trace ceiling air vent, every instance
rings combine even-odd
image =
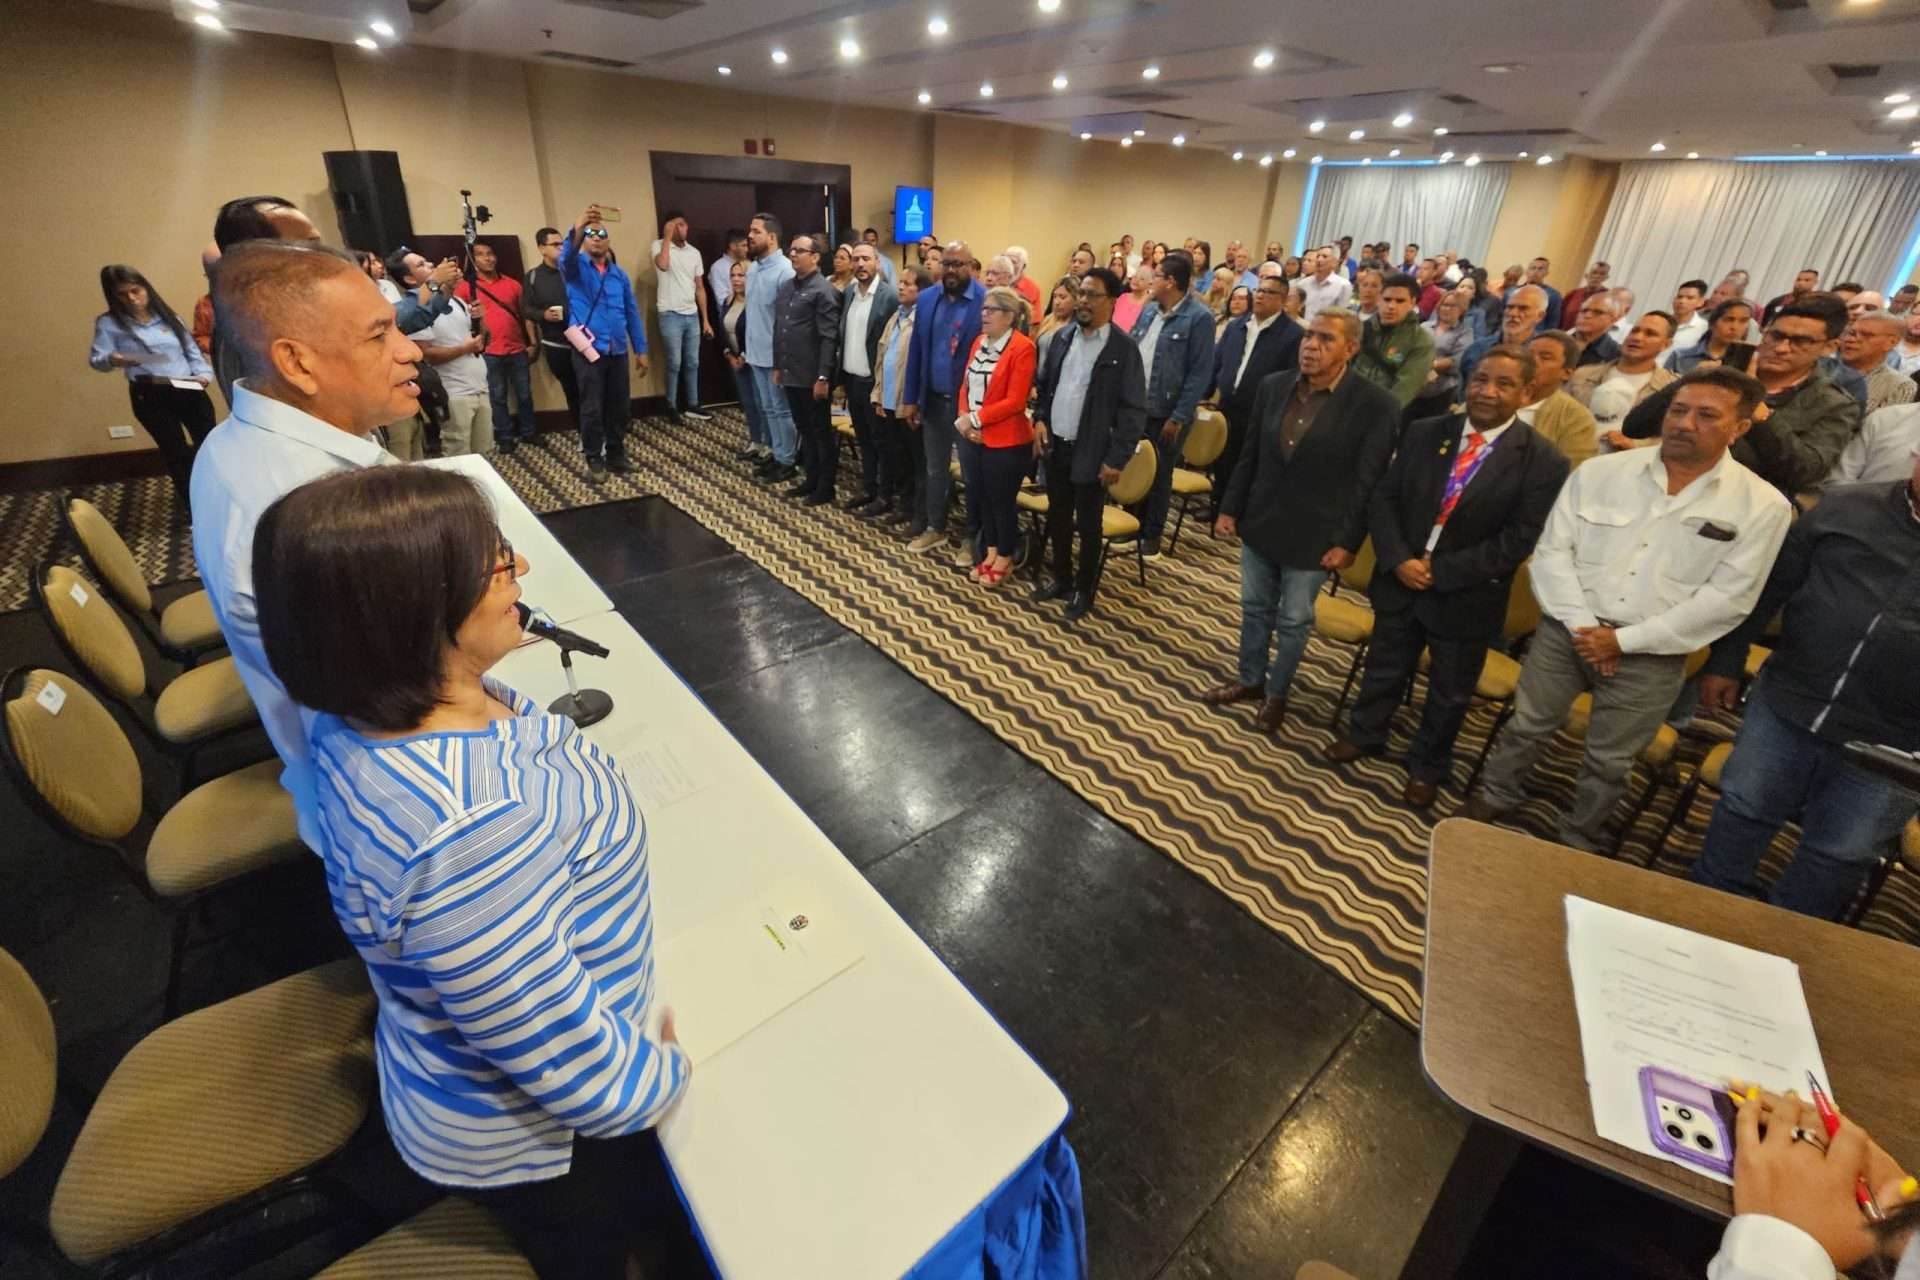
[[[1098,93],[1100,97],[1111,100],[1132,103],[1147,104],[1171,102],[1180,100],[1183,95],[1154,90],[1127,90]]]
[[[627,69],[636,66],[635,62],[592,55],[553,50],[541,52],[541,58],[558,62],[589,66],[605,69]]]
[[[1441,100],[1457,106],[1480,106],[1478,100],[1466,95],[1450,92],[1441,92],[1436,96]]]
[[[1838,80],[1872,79],[1879,76],[1884,68],[1879,64],[1828,64],[1828,71]]]
[[[660,20],[668,20],[693,10],[705,7],[706,0],[560,0],[563,4],[597,9],[629,16]]]
[[[1809,0],[1769,0],[1770,7],[1776,12],[1787,12],[1804,11],[1810,8]]]

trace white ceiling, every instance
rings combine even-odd
[[[1051,14],[1036,0],[347,0],[214,0],[226,26],[347,43],[382,16],[405,42],[548,61],[556,54],[613,60],[631,74],[863,105],[980,112],[1012,122],[1110,137],[1141,128],[1151,144],[1183,131],[1188,145],[1344,159],[1431,156],[1444,149],[1499,158],[1523,152],[1643,159],[1657,140],[1671,159],[1749,154],[1906,154],[1920,139],[1920,119],[1891,121],[1885,95],[1910,91],[1920,105],[1920,0],[1339,0],[1060,0]],[[118,0],[191,19],[208,0]],[[1276,55],[1266,70],[1252,64],[1261,49]],[[945,35],[928,32],[931,17],[947,19]],[[851,60],[838,51],[848,38],[860,47]],[[1403,110],[1415,116],[1404,128],[1390,123]]]

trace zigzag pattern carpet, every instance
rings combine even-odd
[[[1142,588],[1130,560],[1111,560],[1095,612],[1075,627],[1061,624],[1057,605],[1028,605],[1026,578],[991,591],[969,582],[948,556],[910,555],[899,537],[831,507],[801,508],[756,483],[732,456],[746,437],[738,411],[721,410],[710,425],[673,427],[654,419],[637,423],[632,446],[640,476],[592,487],[571,435],[494,461],[529,505],[542,512],[651,493],[663,496],[959,706],[1111,818],[1140,835],[1405,1021],[1417,1021],[1425,903],[1425,857],[1431,822],[1454,812],[1462,797],[1449,788],[1428,819],[1398,803],[1403,771],[1391,760],[1369,760],[1337,772],[1318,759],[1352,650],[1314,638],[1296,680],[1289,719],[1273,740],[1252,732],[1247,705],[1219,713],[1195,701],[1196,692],[1233,671],[1238,626],[1238,550],[1189,521],[1176,553],[1150,565]],[[1546,837],[1572,788],[1578,748],[1558,740],[1534,773],[1530,800],[1515,816],[1516,825]],[[157,582],[178,576],[176,540],[128,524],[167,517],[144,493],[107,506]],[[1920,877],[1896,872],[1863,927],[1907,940],[1920,937]],[[1677,795],[1668,785],[1628,835],[1623,857],[1644,864]],[[1696,854],[1711,795],[1702,795],[1689,829],[1676,829],[1658,866],[1682,871]],[[1462,735],[1455,780],[1461,782],[1492,721],[1477,708]],[[1,526],[23,604],[26,572],[14,566],[39,554],[11,523]],[[1682,761],[1691,768],[1715,738],[1683,745]],[[1778,841],[1767,870],[1774,873],[1792,846],[1790,833]],[[1403,749],[1414,713],[1406,711],[1391,745]],[[858,474],[843,458],[843,494]]]

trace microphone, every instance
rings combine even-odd
[[[614,706],[611,697],[603,691],[595,689],[581,690],[577,685],[571,660],[574,651],[598,658],[607,658],[611,653],[605,646],[533,615],[532,610],[523,603],[515,603],[523,630],[553,642],[559,649],[561,664],[566,674],[568,693],[554,700],[547,708],[551,714],[568,716],[581,729],[607,718]]]
[[[515,605],[523,630],[553,642],[564,650],[581,652],[593,657],[605,659],[610,656],[610,650],[590,639],[535,616],[530,608],[522,602]]]

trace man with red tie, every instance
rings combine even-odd
[[[1360,690],[1350,716],[1347,736],[1326,748],[1325,757],[1337,765],[1383,752],[1391,720],[1424,649],[1431,654],[1428,692],[1408,754],[1404,802],[1421,810],[1431,805],[1450,770],[1453,745],[1467,713],[1489,645],[1500,633],[1515,572],[1532,551],[1570,468],[1563,454],[1518,417],[1536,372],[1530,351],[1519,345],[1499,345],[1482,356],[1466,389],[1466,413],[1424,419],[1410,426],[1392,465],[1371,498],[1368,523],[1378,562],[1369,589],[1376,617]]]

